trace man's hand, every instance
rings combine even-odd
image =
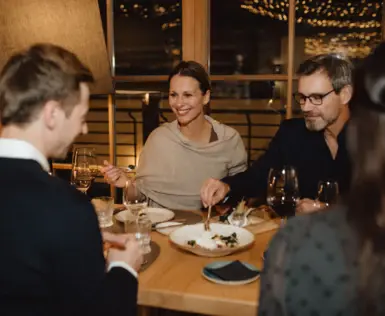
[[[305,198],[306,199],[302,199],[297,203],[296,208],[296,212],[301,213],[310,213],[315,212],[325,207],[326,206],[325,204],[318,201],[313,200]]]
[[[123,248],[124,248],[128,237],[126,234],[117,234],[109,232],[102,232],[102,236],[103,242]]]
[[[128,180],[130,185],[131,184],[131,180],[129,178],[122,169],[116,167],[112,165],[107,161],[104,161],[104,167],[101,168],[101,172],[104,176],[105,180],[110,184],[111,184],[117,187],[123,188]]]
[[[209,178],[211,179],[206,180],[203,185],[201,189],[201,199],[204,206],[205,207],[211,206],[216,204],[222,200],[223,200],[230,190],[230,189],[229,185],[217,179]]]
[[[107,259],[110,262],[123,261],[137,271],[141,268],[141,264],[143,263],[143,254],[140,246],[138,242],[136,241],[135,236],[128,234],[114,236],[119,239],[119,243],[124,240],[122,247],[110,247]]]

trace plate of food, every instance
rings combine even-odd
[[[234,226],[220,223],[210,223],[210,231],[205,231],[203,222],[195,225],[187,225],[173,231],[169,236],[170,242],[182,249],[193,253],[200,256],[209,257],[219,257],[226,256],[249,247],[254,243],[254,235],[244,228]]]
[[[153,224],[155,224],[168,221],[174,218],[175,214],[175,213],[170,210],[162,208],[157,208],[149,207],[144,210],[144,211],[152,223]],[[135,221],[136,217],[128,210],[118,212],[115,216],[116,219],[121,222],[134,221]]]

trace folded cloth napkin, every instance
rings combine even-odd
[[[236,260],[222,267],[218,268],[205,268],[206,271],[214,275],[223,280],[228,281],[241,281],[250,279],[256,277],[261,272],[252,270],[246,266],[238,260]]]

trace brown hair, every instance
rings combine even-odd
[[[200,63],[193,61],[181,61],[171,72],[168,79],[169,84],[171,80],[175,75],[185,76],[193,78],[198,81],[200,90],[204,96],[211,88],[211,83],[208,74],[205,69]],[[209,102],[204,105],[204,113],[209,115],[211,111]]]
[[[349,207],[348,218],[357,232],[361,243],[360,257],[358,258],[360,275],[360,293],[359,297],[362,310],[359,314],[372,316],[380,314],[377,308],[379,301],[379,295],[384,294],[385,266],[385,146],[385,64],[384,59],[385,43],[381,43],[354,73],[353,96],[351,102],[351,122],[349,126],[349,149],[353,165],[353,180],[348,202]]]
[[[67,115],[69,115],[79,100],[80,94],[80,82],[89,83],[94,81],[91,71],[78,59],[76,55],[61,47],[49,44],[36,44],[25,51],[16,54],[11,57],[6,64],[0,74],[0,119],[3,126],[10,124],[22,125],[31,122],[47,101],[54,100],[60,102],[64,109]]]

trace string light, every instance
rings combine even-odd
[[[363,33],[351,32],[353,33],[339,34],[331,36],[324,33],[317,34],[316,37],[309,38],[305,38],[305,54],[310,55],[315,55],[327,53],[338,52],[353,58],[363,58],[369,54],[373,46],[376,46],[381,40],[380,34],[376,32],[367,33]]]
[[[175,12],[180,11],[181,10],[180,3],[176,2],[177,3],[166,5],[162,5],[158,4],[152,5],[147,5],[147,6],[137,3],[129,5],[130,4],[122,4],[119,6],[120,12],[123,16],[127,17],[132,16],[139,16],[147,20],[150,16],[153,17],[166,17],[170,16],[171,20],[166,22],[162,23],[161,27],[163,31],[182,26],[181,25],[181,20],[179,17],[175,18]]]
[[[372,29],[381,27],[381,10],[382,6],[379,1],[369,0],[363,0],[355,2],[344,2],[333,0],[296,0],[296,22],[309,24],[314,27],[324,27],[358,29]],[[268,0],[253,0],[255,1],[246,0],[241,4],[241,8],[247,10],[252,13],[273,18],[284,21],[288,19],[289,0],[280,0],[276,1]]]

